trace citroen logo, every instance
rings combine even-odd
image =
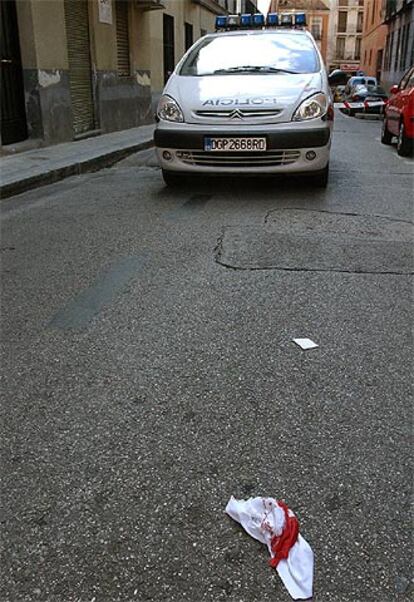
[[[243,119],[243,115],[241,111],[237,109],[230,112],[229,117],[231,119]]]

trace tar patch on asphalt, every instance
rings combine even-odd
[[[226,267],[243,270],[273,269],[303,271],[332,271],[356,273],[374,273],[405,274],[413,272],[412,236],[413,232],[413,223],[381,216],[369,216],[323,211],[312,211],[296,209],[281,209],[270,212],[262,226],[236,227],[226,227],[216,249],[216,262]]]
[[[77,330],[81,330],[87,327],[91,320],[105,308],[109,306],[115,298],[139,272],[143,267],[147,260],[147,255],[143,254],[138,256],[131,256],[122,258],[117,261],[108,269],[99,274],[94,284],[80,292],[77,296],[72,299],[60,310],[55,315],[49,323],[49,327],[64,330],[72,329]]]

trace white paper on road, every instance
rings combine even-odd
[[[318,346],[318,344],[314,343],[311,339],[307,338],[297,338],[292,340],[294,342],[304,350],[310,349],[319,347]]]
[[[232,496],[226,507],[226,513],[241,525],[249,535],[267,546],[271,557],[274,557],[271,543],[274,536],[280,536],[283,532],[285,521],[285,514],[276,501],[272,498],[257,497],[246,500],[237,500]],[[299,534],[295,544],[290,548],[288,557],[279,561],[276,567],[278,574],[292,598],[296,600],[306,600],[312,597],[314,561],[312,549],[304,538]],[[295,515],[289,508],[289,516]]]

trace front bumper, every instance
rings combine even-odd
[[[241,172],[249,174],[260,173],[297,173],[319,171],[325,168],[329,160],[331,137],[331,123],[320,121],[317,126],[292,128],[292,124],[282,124],[277,127],[252,126],[243,130],[239,128],[226,128],[214,126],[201,128],[190,124],[173,125],[160,123],[155,131],[154,138],[157,156],[162,169],[169,171],[201,173],[234,173]],[[218,152],[204,151],[204,140],[205,136],[230,137],[240,137],[265,136],[267,140],[267,150],[251,152]],[[305,155],[313,150],[311,159]]]

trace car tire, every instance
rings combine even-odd
[[[164,181],[165,185],[170,188],[178,188],[183,185],[183,176],[174,172],[162,169],[162,174]]]
[[[329,162],[324,169],[312,175],[312,183],[315,188],[325,189],[327,187],[329,179]]]
[[[381,137],[381,143],[385,145],[391,145],[393,136],[392,135],[389,131],[387,127],[387,122],[386,117],[384,117],[382,126]]]
[[[405,136],[405,129],[404,124],[402,121],[400,124],[398,139],[397,144],[397,154],[404,157],[409,156],[413,153],[413,140]]]

